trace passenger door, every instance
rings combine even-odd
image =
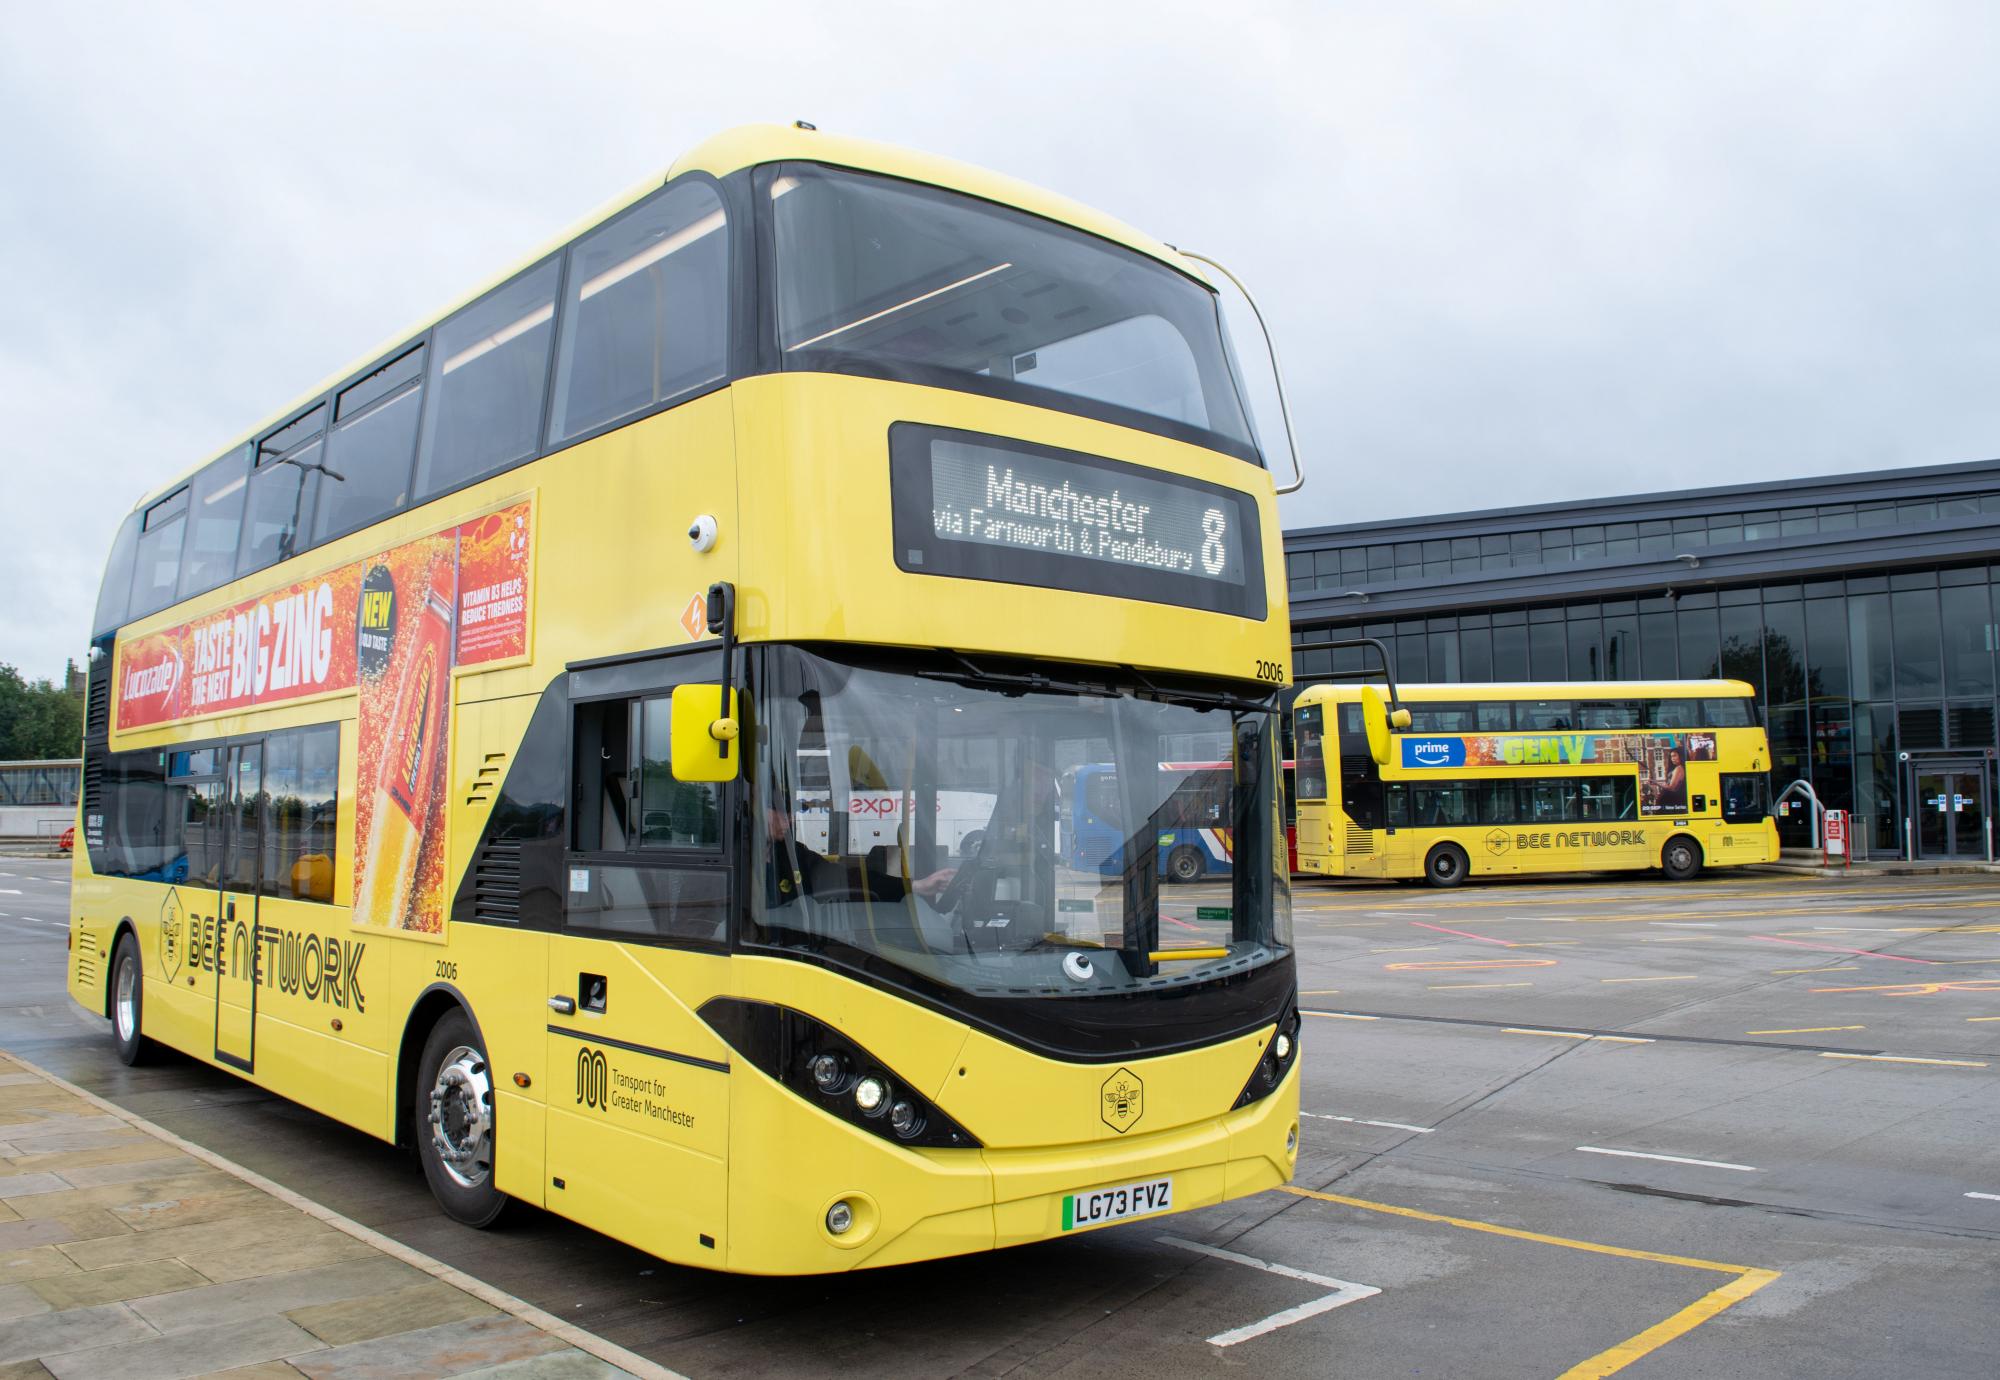
[[[227,747],[221,807],[225,843],[216,904],[216,1010],[214,1052],[218,1060],[247,1072],[254,1071],[256,997],[260,954],[259,904],[261,899],[265,802],[261,742]]]
[[[674,679],[712,680],[719,662],[712,654],[657,662],[643,677],[624,667],[597,683],[614,693],[584,700],[592,686],[582,674],[573,704],[571,829],[563,928],[549,939],[546,1071],[548,1206],[601,1231],[631,1242],[669,1242],[699,1259],[720,1251],[725,1218],[730,1051],[695,1012],[703,997],[724,987],[732,884],[723,849],[725,808],[735,789],[675,781],[670,770],[669,697]]]

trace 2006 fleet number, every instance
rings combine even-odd
[[[1255,663],[1255,676],[1259,681],[1282,684],[1286,678],[1281,663],[1259,659]]]

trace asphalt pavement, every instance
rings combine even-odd
[[[493,1233],[468,1232],[439,1216],[409,1157],[188,1059],[128,1070],[113,1058],[107,1023],[73,1006],[62,987],[67,864],[0,858],[0,1046],[328,1207],[614,1343],[690,1376],[1186,1376],[1248,1370],[1275,1377],[1978,1377],[2000,1375],[2000,891],[1989,878],[1822,879],[1734,872],[1675,886],[1646,876],[1495,884],[1448,892],[1390,885],[1299,884],[1296,909],[1305,1033],[1302,1162],[1291,1190],[1008,1252],[839,1277],[768,1281],[672,1267],[540,1212]]]

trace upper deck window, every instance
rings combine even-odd
[[[974,198],[889,179],[794,164],[778,168],[769,185],[777,252],[777,345],[782,368],[871,372],[1079,412],[1258,459],[1214,292],[1154,259],[1097,237]]]
[[[439,327],[431,348],[429,405],[425,410],[417,476],[418,499],[427,499],[520,462],[536,453],[545,389],[560,260],[552,258],[483,297]]]
[[[189,496],[186,486],[147,508],[142,516],[131,604],[131,616],[138,617],[174,602]]]
[[[300,530],[310,517],[322,463],[326,408],[322,403],[259,441],[253,461],[237,574],[247,575],[296,554]]]
[[[552,445],[646,410],[723,378],[727,368],[728,238],[722,201],[712,185],[689,181],[655,196],[571,248],[549,440]]]
[[[316,543],[398,512],[408,501],[411,466],[419,416],[424,350],[420,346],[383,365],[336,395],[333,427],[328,443],[327,483],[322,488],[313,526]]]

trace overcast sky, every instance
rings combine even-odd
[[[1999,451],[2000,8],[1989,4],[1178,4],[855,5],[500,3],[114,5],[12,6],[0,55],[0,494],[0,661],[48,677],[82,649],[113,527],[135,499],[715,131],[743,122],[807,118],[832,131],[914,145],[1038,182],[1227,262],[1259,292],[1283,352],[1310,481],[1284,508],[1289,526],[1992,456]]]

